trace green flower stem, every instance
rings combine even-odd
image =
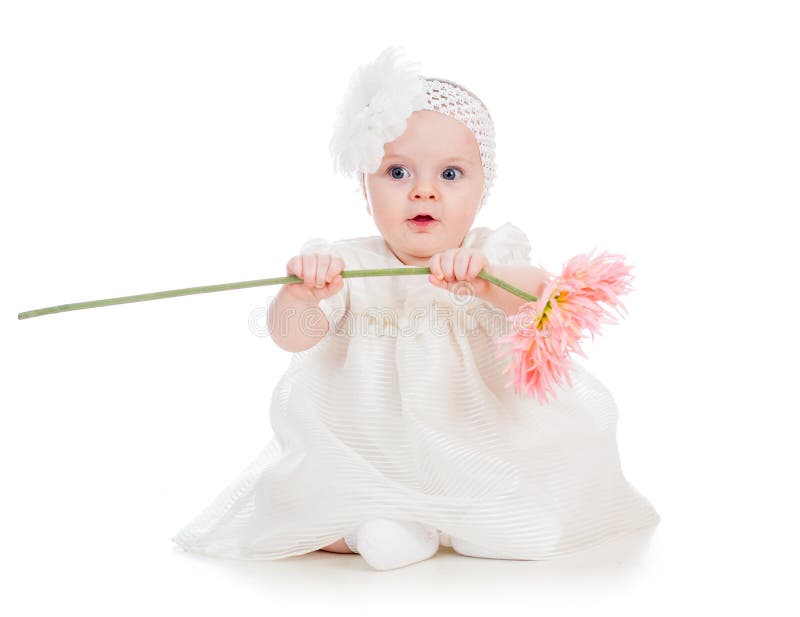
[[[22,312],[18,314],[18,319],[24,319],[49,314],[75,310],[188,295],[230,290],[235,289],[282,284],[302,283],[303,279],[293,275],[280,277],[179,289],[91,301],[66,304]],[[396,268],[345,270],[340,273],[343,278],[352,278],[378,276],[413,275],[430,274],[430,267],[404,267]],[[482,270],[478,276],[528,301],[536,301],[537,298]]]

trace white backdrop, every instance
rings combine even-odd
[[[451,606],[474,612],[516,604],[550,614],[671,614],[680,609],[760,608],[772,614],[796,601],[797,507],[797,326],[790,320],[798,301],[793,219],[800,204],[799,17],[792,2],[518,2],[270,4],[257,2],[162,2],[3,2],[0,11],[0,191],[3,279],[1,440],[4,615],[36,615],[78,610],[85,615],[176,612],[197,615],[309,606],[339,613],[371,604],[385,613],[427,606]],[[326,143],[349,74],[389,45],[401,45],[426,74],[457,80],[483,98],[496,122],[498,176],[491,197],[474,224],[494,227],[511,220],[532,237],[535,260],[551,270],[592,247],[623,253],[634,264],[635,290],[626,301],[629,317],[586,346],[588,368],[610,388],[620,408],[618,439],[625,474],[663,516],[658,528],[572,558],[547,563],[464,558],[444,548],[431,560],[393,571],[375,572],[358,556],[318,553],[272,562],[236,562],[180,553],[169,538],[230,482],[270,439],[269,398],[290,357],[253,325],[278,287],[263,287],[108,307],[17,320],[17,312],[64,303],[284,275],[286,263],[310,237],[342,238],[378,233],[355,186],[334,174]]]

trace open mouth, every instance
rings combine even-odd
[[[431,222],[436,220],[431,216],[427,214],[420,214],[409,220],[417,222]]]

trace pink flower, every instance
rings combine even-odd
[[[588,254],[580,254],[570,259],[559,277],[548,280],[538,301],[525,303],[510,320],[514,333],[497,339],[499,343],[510,343],[510,348],[501,351],[498,357],[511,355],[509,366],[502,372],[511,374],[507,387],[513,385],[517,394],[535,395],[539,402],[546,403],[549,394],[555,396],[555,387],[564,380],[572,387],[570,376],[571,362],[569,354],[574,352],[587,357],[579,345],[583,331],[588,330],[593,336],[600,333],[600,323],[617,323],[614,315],[599,303],[604,303],[612,307],[625,309],[619,298],[631,290],[631,268],[623,263],[624,256],[604,252],[595,257],[590,256],[594,249]]]

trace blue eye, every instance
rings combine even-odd
[[[453,167],[449,167],[442,173],[446,173],[445,174],[449,171],[458,171],[462,176],[463,174],[463,173],[460,169]],[[446,177],[445,179],[450,180],[454,180],[455,178]]]
[[[463,176],[463,171],[458,168],[454,167],[448,167],[443,173],[443,175],[446,174],[445,179],[451,181],[456,179],[461,176],[452,177],[450,172],[457,172]],[[394,171],[399,170],[402,172],[408,172],[401,166],[391,166],[388,171],[393,179],[405,179],[402,175],[398,176]]]
[[[389,170],[390,173],[393,179],[403,179],[401,175],[401,177],[396,176],[394,173],[395,170],[401,170],[405,171],[404,167],[398,166],[392,166]]]

